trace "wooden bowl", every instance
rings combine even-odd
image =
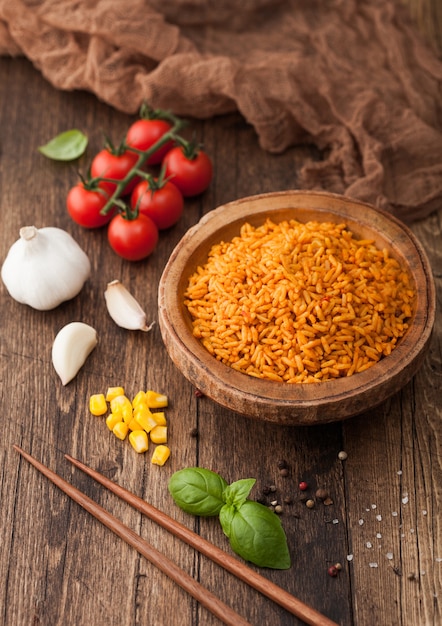
[[[159,323],[164,343],[172,360],[185,377],[206,396],[221,405],[244,415],[271,422],[290,425],[310,425],[341,420],[368,410],[399,391],[415,374],[422,362],[430,341],[435,315],[435,290],[430,264],[422,247],[408,227],[390,215],[362,202],[338,195],[322,192],[285,191],[244,198],[219,207],[207,214],[185,234],[171,255],[162,275],[159,286]],[[267,219],[277,222],[290,218],[303,222],[313,220],[347,224],[348,228],[359,238],[373,238],[379,248],[387,248],[392,256],[409,269],[417,292],[417,304],[409,328],[390,355],[382,359],[368,370],[346,377],[318,383],[289,383],[258,379],[237,371],[214,358],[192,334],[190,316],[184,304],[184,294],[190,276],[199,265],[205,264],[210,247],[221,240],[229,241],[237,234],[245,220],[257,227]]]

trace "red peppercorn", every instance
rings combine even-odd
[[[307,482],[303,481],[299,483],[299,489],[302,491],[304,491],[308,489],[308,485]]]
[[[339,571],[335,564],[333,565],[328,568],[328,573],[331,577],[335,577],[338,575],[338,571]]]

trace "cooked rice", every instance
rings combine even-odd
[[[193,321],[193,333],[213,356],[234,369],[255,377],[290,383],[307,383],[324,381],[363,372],[391,353],[408,328],[415,300],[415,290],[410,276],[387,251],[378,249],[372,240],[357,240],[344,224],[311,221],[304,224],[292,219],[276,224],[268,219],[261,227],[254,227],[247,223],[242,226],[239,236],[213,246],[203,267],[199,267],[191,277],[185,295],[185,302]]]

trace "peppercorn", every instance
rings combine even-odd
[[[279,504],[275,506],[275,510],[274,508],[276,514],[282,514],[283,510],[282,506]]]
[[[328,568],[328,574],[332,577],[336,577],[338,574],[338,568],[335,566],[337,565],[333,565]]]
[[[204,396],[203,392],[198,389],[195,389],[194,395],[196,396],[194,397],[204,397]]]
[[[308,489],[308,485],[307,482],[303,481],[302,480],[299,484],[299,489],[302,491],[304,491]]]
[[[191,437],[194,438],[198,437],[198,429],[195,427],[191,429],[190,434]]]
[[[263,486],[262,492],[264,495],[268,495],[269,494],[271,490],[269,486],[265,486],[264,488]]]
[[[288,468],[284,467],[286,468],[281,468],[279,471],[280,475],[284,477],[288,476],[289,472]]]
[[[347,459],[348,456],[346,452],[344,451],[340,451],[338,454],[338,456],[339,460],[343,461]]]
[[[269,486],[270,492],[276,492],[277,488],[276,485],[271,485]]]
[[[308,508],[312,508],[316,505],[315,504],[313,499],[308,499],[306,502],[307,509]]]
[[[316,497],[320,500],[324,500],[327,498],[328,494],[326,490],[322,488],[318,488],[316,491]]]
[[[290,496],[285,496],[283,500],[284,503],[289,505],[293,503],[293,498]]]
[[[278,469],[282,470],[287,468],[287,462],[284,460],[280,460],[278,463]]]

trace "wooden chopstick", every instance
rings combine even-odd
[[[221,566],[241,580],[245,582],[311,626],[338,626],[336,623],[298,599],[213,544],[137,496],[71,456],[66,454],[66,459],[149,518]]]
[[[14,444],[14,449],[18,452],[30,463],[76,502],[118,536],[134,548],[147,559],[179,585],[201,604],[228,626],[252,626],[246,620],[190,576],[119,520],[113,516],[87,496],[23,450],[19,446]]]

